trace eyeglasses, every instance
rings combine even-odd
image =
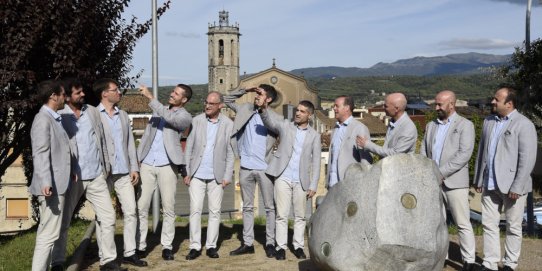
[[[116,92],[120,93],[120,92],[119,88],[114,88],[116,89],[112,89],[106,90],[112,92]]]
[[[204,105],[208,105],[215,106],[220,104],[220,102],[216,103],[215,103],[204,101]]]

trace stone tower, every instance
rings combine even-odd
[[[238,23],[230,26],[228,17],[229,13],[224,10],[219,12],[219,24],[214,23],[208,25],[208,51],[209,61],[208,63],[209,77],[208,91],[213,91],[213,90],[225,93],[229,90],[238,86],[239,82],[239,37],[241,36]]]

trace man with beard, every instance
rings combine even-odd
[[[458,228],[460,248],[463,264],[462,271],[470,271],[475,269],[475,240],[470,218],[469,193],[469,174],[468,165],[474,146],[474,126],[472,122],[461,116],[455,111],[456,97],[453,91],[445,90],[438,93],[435,99],[435,107],[437,115],[437,119],[428,123],[426,126],[424,137],[421,147],[420,154],[434,160],[442,176],[442,188],[444,200],[449,209]]]
[[[274,87],[263,83],[260,86],[234,91],[224,97],[226,105],[236,112],[232,137],[236,137],[232,143],[237,147],[233,149],[240,155],[240,183],[243,206],[243,242],[240,247],[230,252],[230,255],[254,254],[254,202],[256,183],[258,183],[262,196],[266,213],[266,240],[265,251],[267,257],[272,258],[275,254],[275,223],[274,188],[273,183],[265,173],[272,152],[272,148],[276,140],[276,135],[268,131],[263,124],[260,114],[261,109],[267,108],[277,97],[277,93]],[[248,92],[256,92],[254,103],[235,104],[235,100]],[[274,118],[278,118],[277,114],[270,110],[269,115]]]
[[[192,118],[183,106],[190,100],[193,91],[187,84],[177,84],[170,93],[167,106],[162,105],[145,86],[141,86],[139,90],[142,95],[150,100],[149,105],[153,111],[153,115],[146,127],[138,149],[138,157],[141,163],[141,192],[137,202],[139,221],[139,233],[136,237],[139,251],[145,251],[147,246],[146,239],[148,228],[148,213],[154,191],[158,188],[160,192],[163,217],[161,237],[162,251],[162,258],[167,261],[174,260],[172,245],[175,233],[175,220],[176,216],[174,210],[177,180],[178,167],[185,164],[184,154],[181,145],[181,135],[190,126]]]
[[[104,131],[109,159],[111,166],[111,175],[108,180],[112,186],[121,205],[123,216],[123,235],[124,245],[123,262],[136,266],[147,266],[147,262],[140,260],[136,252],[136,237],[137,223],[136,204],[134,186],[138,184],[139,180],[139,170],[134,139],[128,115],[124,110],[120,110],[117,105],[121,98],[121,93],[118,87],[118,83],[112,79],[104,78],[96,81],[93,85],[93,91],[100,98],[101,102],[97,108],[100,112],[100,116]],[[96,227],[97,237],[101,237],[101,227]]]
[[[368,138],[361,136],[357,138],[357,144],[361,147],[373,153],[377,154],[382,158],[399,153],[413,153],[416,147],[417,133],[416,126],[405,111],[407,102],[406,97],[401,93],[392,93],[386,96],[384,107],[387,116],[391,118],[386,135],[385,141],[383,146],[380,146],[374,143]]]
[[[85,94],[81,83],[76,79],[66,79],[63,84],[67,95],[67,106],[59,112],[62,116],[62,124],[68,135],[71,145],[76,149],[75,166],[76,181],[71,183],[66,194],[66,201],[60,237],[55,244],[53,251],[53,265],[63,265],[65,260],[66,246],[68,230],[73,213],[80,199],[84,193],[96,213],[96,222],[101,231],[100,235],[101,241],[99,245],[100,254],[100,270],[121,270],[115,260],[117,256],[114,239],[116,218],[106,180],[110,172],[110,165],[99,111],[94,107],[84,103]]]
[[[61,84],[57,81],[49,80],[38,84],[36,99],[43,105],[34,118],[31,129],[31,138],[33,169],[33,175],[31,184],[28,191],[38,198],[40,219],[36,235],[36,239],[32,262],[32,271],[48,271],[52,251],[55,241],[59,238],[62,221],[62,215],[65,203],[66,191],[70,181],[70,175],[71,169],[69,139],[61,124],[61,116],[56,112],[63,108],[66,94]],[[51,271],[63,270],[63,266],[52,266]]]
[[[221,207],[224,189],[232,180],[234,160],[234,156],[230,138],[233,130],[233,122],[226,116],[220,113],[223,103],[223,96],[219,92],[213,91],[207,95],[205,102],[205,112],[195,117],[192,122],[192,129],[186,143],[186,165],[187,175],[184,179],[184,183],[189,186],[190,204],[190,252],[185,258],[192,261],[201,255],[201,215],[206,191],[207,193],[209,214],[207,232],[206,253],[209,258],[219,258],[217,243],[219,233],[221,213]]]
[[[497,90],[491,102],[493,115],[485,118],[476,161],[474,182],[477,187],[477,192],[482,194],[482,216],[484,247],[484,257],[482,270],[497,270],[500,259],[500,233],[499,226],[501,207],[505,215],[506,221],[505,254],[502,260],[504,266],[503,270],[509,271],[516,269],[520,255],[522,238],[522,222],[527,193],[532,192],[532,184],[531,173],[535,164],[537,152],[537,135],[534,124],[527,118],[516,110],[517,100],[517,91],[511,87],[505,86]]]
[[[263,109],[261,114],[264,125],[271,131],[279,134],[280,142],[277,150],[270,160],[266,173],[274,177],[276,210],[277,214],[276,223],[276,240],[277,244],[276,255],[276,260],[285,260],[285,252],[287,248],[288,232],[288,217],[290,213],[290,208],[293,201],[294,227],[293,239],[294,255],[299,259],[307,259],[304,250],[304,237],[306,222],[305,217],[307,200],[311,199],[316,193],[319,178],[321,154],[321,144],[320,135],[309,124],[309,119],[314,113],[314,105],[309,101],[303,100],[298,103],[293,123],[288,120],[277,120],[269,118],[268,110]]]

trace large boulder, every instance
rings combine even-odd
[[[448,234],[440,185],[440,174],[434,162],[420,155],[410,154],[400,154],[385,158],[373,165],[352,164],[347,170],[345,179],[334,186],[327,194],[324,200],[311,219],[309,233],[309,249],[312,260],[323,270],[372,270],[401,271],[442,270],[448,249]]]

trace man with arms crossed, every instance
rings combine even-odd
[[[192,121],[192,128],[187,140],[186,151],[186,163],[187,175],[184,179],[184,183],[189,186],[190,204],[190,252],[185,258],[192,261],[201,255],[201,215],[206,191],[208,196],[208,203],[209,215],[207,231],[206,253],[209,258],[218,258],[217,243],[219,232],[221,213],[221,205],[225,186],[232,182],[234,156],[230,138],[233,130],[233,122],[226,116],[220,113],[223,103],[223,96],[219,92],[213,91],[207,95],[205,102],[205,112],[195,117]]]
[[[40,216],[32,262],[32,271],[46,271],[49,267],[54,242],[59,238],[65,199],[65,194],[70,181],[71,163],[71,157],[68,137],[61,124],[61,115],[56,112],[64,107],[65,91],[60,83],[52,80],[39,83],[36,98],[43,105],[34,118],[31,129],[31,138],[33,169],[33,175],[31,184],[28,192],[38,197]],[[62,266],[53,266],[50,270],[64,270]]]
[[[277,98],[277,93],[274,87],[262,83],[258,88],[240,89],[242,90],[233,91],[228,95],[224,97],[226,105],[237,113],[234,122],[234,128],[232,136],[236,138],[233,142],[237,147],[238,154],[240,157],[240,180],[241,192],[243,203],[243,244],[238,248],[230,252],[231,255],[254,254],[254,248],[253,244],[254,238],[254,202],[256,183],[258,183],[262,196],[266,212],[266,244],[265,248],[266,256],[270,258],[274,257],[275,253],[275,211],[273,195],[274,185],[265,172],[272,150],[272,148],[276,140],[276,136],[268,131],[263,124],[258,110],[266,108]],[[235,99],[242,96],[247,92],[256,92],[256,93],[254,103],[235,104]],[[269,112],[271,116],[278,118],[277,113]],[[256,89],[260,89],[257,93]]]
[[[391,93],[386,97],[384,107],[387,116],[391,118],[386,135],[385,141],[382,147],[374,143],[368,137],[357,137],[357,144],[361,147],[373,153],[377,154],[382,158],[399,153],[412,153],[416,150],[417,130],[415,125],[405,111],[407,102],[406,97],[401,93]]]
[[[290,207],[293,201],[294,225],[293,244],[295,256],[299,259],[305,259],[304,246],[304,235],[306,223],[305,217],[307,200],[312,198],[316,193],[320,171],[321,145],[320,135],[309,125],[309,120],[314,112],[314,105],[309,101],[304,100],[299,102],[295,115],[294,122],[269,118],[267,109],[263,109],[261,115],[264,124],[269,130],[279,134],[280,142],[277,150],[271,158],[266,172],[275,178],[275,197],[277,217],[276,222],[276,239],[277,245],[276,260],[285,260],[285,252],[287,248],[288,234],[288,217],[290,213]]]
[[[100,236],[101,240],[99,244],[100,270],[121,270],[116,261],[116,248],[114,240],[116,216],[112,203],[106,180],[110,172],[110,165],[99,111],[94,107],[85,103],[83,88],[80,82],[76,79],[69,79],[64,82],[67,98],[67,106],[59,112],[62,116],[62,124],[65,129],[72,144],[77,151],[76,168],[75,173],[77,177],[76,182],[72,182],[68,189],[60,237],[55,244],[53,251],[53,265],[60,265],[64,263],[65,259],[68,230],[73,213],[79,201],[84,193],[96,214],[97,227],[100,227]]]
[[[340,96],[335,99],[333,108],[337,122],[331,136],[329,164],[328,165],[328,175],[326,179],[327,182],[326,187],[330,189],[344,178],[347,167],[353,163],[361,163],[372,164],[372,158],[370,154],[358,146],[356,142],[356,137],[362,137],[370,139],[370,134],[368,128],[363,124],[352,117],[354,106],[354,102],[351,96]]]
[[[450,210],[454,220],[459,230],[459,237],[460,249],[463,262],[463,271],[472,271],[475,267],[475,238],[470,220],[469,193],[469,174],[468,165],[474,146],[474,126],[472,122],[461,116],[455,110],[456,97],[453,91],[445,90],[437,94],[435,101],[437,119],[428,123],[426,127],[423,141],[421,147],[420,154],[425,156],[435,161],[443,178],[443,182],[442,186],[444,201]]]
[[[482,270],[497,270],[500,259],[500,233],[499,229],[500,209],[504,209],[506,220],[505,254],[503,260],[504,270],[508,271],[516,269],[520,255],[522,238],[522,222],[527,193],[532,191],[532,183],[531,174],[536,160],[537,142],[537,134],[533,123],[523,115],[516,110],[517,100],[517,91],[510,87],[502,87],[497,90],[491,102],[493,115],[485,118],[479,146],[475,169],[475,177],[474,181],[478,192],[482,192],[482,216],[484,247],[484,258]]]
[[[172,245],[175,233],[175,214],[174,209],[176,190],[178,166],[185,163],[184,154],[181,147],[181,135],[190,125],[192,118],[183,106],[190,100],[193,91],[188,85],[178,84],[172,91],[169,97],[168,106],[162,105],[145,86],[140,86],[139,92],[150,100],[149,106],[153,111],[153,116],[149,121],[138,148],[138,157],[141,163],[141,192],[137,202],[139,219],[139,232],[136,236],[139,250],[144,252],[147,246],[146,239],[148,228],[148,213],[154,191],[158,188],[160,192],[163,215],[161,238],[162,250],[162,259],[167,260],[174,260]]]
[[[111,175],[108,179],[113,185],[116,194],[121,204],[124,220],[123,227],[124,253],[123,262],[136,266],[147,266],[147,262],[140,260],[136,252],[136,235],[137,225],[136,204],[134,186],[138,184],[139,180],[139,169],[134,140],[129,118],[127,113],[116,106],[122,97],[116,81],[112,79],[105,78],[96,81],[93,86],[93,90],[98,97],[100,97],[101,101],[97,108],[100,112],[100,116],[104,131],[111,169]],[[97,227],[97,232],[101,231],[100,227]]]

